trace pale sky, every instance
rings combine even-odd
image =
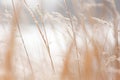
[[[60,1],[61,0],[43,0],[44,4],[43,3],[44,7],[45,8],[50,10],[56,8],[56,3]],[[26,0],[27,4],[32,8],[34,8],[42,1],[40,0]],[[12,0],[0,0],[1,3],[6,6],[10,7],[12,2]],[[14,0],[14,2],[21,1],[23,0]]]

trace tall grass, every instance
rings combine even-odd
[[[8,30],[6,34],[4,27],[1,35],[9,34],[8,35],[0,38],[0,44],[4,43],[7,44],[4,51],[2,44],[0,47],[0,63],[1,61],[0,68],[1,71],[0,76],[0,80],[120,80],[120,62],[119,48],[120,50],[119,43],[119,30],[120,20],[119,13],[116,6],[115,0],[103,0],[99,3],[95,0],[61,0],[61,3],[59,3],[60,8],[59,9],[65,12],[59,12],[59,10],[56,12],[50,12],[45,9],[43,5],[41,5],[42,0],[37,4],[35,8],[32,8],[29,4],[27,0],[22,0],[17,2],[17,0],[11,0],[11,7],[10,9],[4,5],[0,8],[6,8],[7,11],[8,9],[8,13],[2,11],[1,14],[0,24],[2,28],[7,24],[7,28]],[[37,39],[32,38],[33,36],[37,36]],[[27,40],[28,35],[31,37]],[[10,17],[7,15],[13,15]],[[35,57],[34,59],[34,55],[38,55]],[[37,46],[38,48],[34,47]],[[33,25],[33,27],[30,26]]]

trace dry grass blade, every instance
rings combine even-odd
[[[23,44],[24,50],[25,48],[25,52],[27,56],[27,57],[30,67],[32,74],[32,79],[34,80],[34,73],[30,59],[30,56],[29,58],[28,52],[25,45],[22,35],[20,28],[19,22],[18,21],[18,17],[15,17],[16,22],[16,25],[18,28],[19,33]],[[15,16],[17,15],[15,7],[14,1],[12,0],[12,2],[14,13]]]
[[[113,18],[114,17],[113,21],[114,31],[114,35],[115,43],[114,52],[116,53],[114,53],[118,58],[120,55],[119,54],[119,50],[118,49],[119,45],[118,42],[119,44],[118,40],[118,36],[119,38],[118,33],[118,25],[119,21],[118,23],[118,17],[119,15],[116,9],[115,1],[113,0],[111,1],[105,1],[105,4],[107,8],[108,6],[112,13]],[[115,61],[115,65],[116,69],[120,69],[120,65],[118,61]],[[115,78],[115,80],[119,80],[120,78],[120,74],[116,73]],[[106,3],[109,3],[113,5],[109,5]]]
[[[47,40],[46,42],[47,38],[46,34],[45,32],[45,37],[44,36],[41,30],[38,22],[35,16],[32,11],[27,4],[25,0],[24,0],[25,6],[29,12],[33,19],[39,31],[40,35],[41,35],[45,45],[48,51],[48,54],[50,58],[52,68],[55,73],[55,70],[54,65],[50,52],[50,50],[49,45]],[[44,29],[44,31],[45,31],[45,30]],[[46,40],[45,38],[46,37]]]
[[[93,73],[92,63],[91,65],[92,61],[92,58],[88,50],[87,51],[85,55],[84,66],[83,73],[82,71],[83,74],[82,79],[85,80],[92,80],[92,78],[94,71]]]
[[[66,0],[64,0],[65,7],[68,13],[68,16],[70,20],[70,24],[72,28],[73,35],[73,39],[76,51],[75,54],[77,56],[77,60],[78,70],[79,76],[80,74],[80,67],[79,64],[80,66],[78,59],[79,61],[79,53],[76,40],[76,36],[75,32],[77,31],[74,30],[74,26],[72,20],[71,14],[67,5],[67,4]]]
[[[12,20],[11,27],[10,39],[8,44],[8,48],[6,52],[6,55],[5,60],[6,58],[5,63],[5,67],[6,73],[4,79],[5,80],[15,80],[15,77],[13,73],[12,75],[13,71],[12,73],[13,68],[12,65],[12,61],[14,53],[15,40],[16,30],[17,23],[16,20],[16,16],[17,18],[20,14],[19,15],[21,7],[16,7],[20,10],[18,11],[17,11],[16,15],[14,11]],[[13,0],[12,0],[12,4],[13,2]]]
[[[67,51],[66,53],[65,60],[63,65],[63,69],[61,75],[61,80],[67,80],[65,79],[73,80],[71,74],[69,70],[70,69],[69,65],[71,56],[72,49],[74,45],[72,44],[75,42],[71,42],[70,46]]]
[[[46,41],[46,45],[47,49],[50,59],[53,70],[55,73],[55,69],[52,58],[49,45],[48,40],[47,34],[46,31],[45,24],[44,24],[42,16],[39,14],[41,12],[37,10],[37,12],[39,16],[39,18],[41,22],[45,35]]]

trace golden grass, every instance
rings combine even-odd
[[[10,22],[9,20],[10,26],[10,30],[7,48],[5,50],[4,62],[4,73],[0,76],[0,80],[17,80],[21,79],[26,80],[119,80],[120,78],[120,67],[119,56],[120,58],[119,51],[119,33],[118,35],[119,29],[120,21],[119,13],[116,7],[115,1],[113,0],[112,1],[104,0],[100,3],[100,5],[93,0],[87,0],[90,1],[94,1],[90,3],[84,0],[73,0],[71,1],[71,5],[69,6],[68,0],[63,0],[64,8],[65,12],[67,13],[61,14],[57,12],[53,14],[42,10],[39,8],[44,7],[39,4],[35,10],[31,9],[26,0],[22,0],[20,4],[18,5],[15,4],[15,0],[11,0],[12,4],[12,17]],[[36,64],[38,63],[33,61],[31,57],[28,49],[26,48],[28,47],[25,43],[22,32],[20,18],[25,11],[29,13],[30,20],[32,19],[39,33],[40,37],[39,41],[43,43],[42,47],[45,46],[45,51],[43,50],[42,54],[46,57],[42,60],[41,58],[40,64]],[[61,61],[59,61],[63,63],[57,63],[54,54],[58,53],[54,53],[57,48],[58,47],[52,46],[51,48],[50,37],[48,36],[52,35],[52,33],[48,35],[48,31],[47,33],[48,28],[52,29],[52,30],[54,34],[54,38],[59,41],[56,41],[60,47],[61,43],[66,46],[65,50],[60,52]],[[25,52],[27,59],[24,59],[24,57],[19,56],[23,53],[17,55],[20,55],[18,56],[15,55],[18,54],[14,52],[17,46],[16,45],[17,41],[16,40],[17,31],[19,33],[21,41],[23,45]],[[95,15],[98,10],[90,9],[92,8],[96,8],[98,7],[103,9],[104,13],[98,14],[96,14],[100,16]],[[17,72],[20,72],[20,69],[15,72],[16,68],[16,65],[18,66],[22,66],[23,71],[21,71],[21,74],[17,76]],[[16,62],[14,58],[16,58],[14,57],[21,58],[21,62],[22,64],[13,64]],[[60,35],[64,38],[60,41],[59,39]],[[28,64],[24,64],[25,60],[27,60]],[[56,24],[60,25],[62,27],[57,27]],[[112,57],[115,58],[112,60],[108,60]],[[27,73],[26,68],[31,67],[29,68]],[[59,36],[56,36],[58,31],[59,35],[60,34]],[[107,14],[107,11],[111,12],[109,13],[111,14]],[[106,18],[107,16],[111,16],[110,18]],[[54,47],[55,50],[53,52],[52,49]],[[50,27],[47,27],[46,24],[48,25],[48,23]],[[73,9],[72,11],[70,7],[74,8]],[[20,75],[24,77],[22,79]],[[0,53],[1,56],[3,54],[1,53]],[[112,32],[114,33],[110,33],[110,31]],[[29,19],[25,19],[28,20],[29,22]],[[3,18],[5,18],[4,15]],[[59,31],[62,30],[62,32]],[[85,13],[88,12],[90,13]],[[36,54],[38,53],[33,53]]]

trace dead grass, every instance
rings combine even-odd
[[[95,2],[95,0],[87,0],[89,1],[83,0],[73,0],[68,3],[68,0],[63,0],[63,6],[65,11],[67,11],[63,13],[55,12],[51,12],[45,11],[44,7],[40,4],[34,9],[31,8],[28,4],[26,0],[23,0],[17,4],[15,0],[11,0],[12,5],[10,11],[12,15],[11,19],[4,23],[1,22],[5,20],[3,19],[9,19],[3,15],[7,13],[1,13],[2,18],[0,20],[0,24],[2,25],[7,24],[10,28],[9,33],[9,39],[5,42],[8,43],[4,53],[1,52],[2,48],[0,50],[0,55],[5,54],[4,59],[1,59],[2,64],[0,64],[1,71],[3,68],[3,73],[0,74],[0,80],[119,80],[120,78],[120,67],[119,56],[120,58],[119,51],[119,29],[120,21],[119,13],[116,7],[115,0],[104,0],[99,3]],[[34,27],[36,27],[36,32],[38,31],[39,42],[43,43],[37,45],[41,47],[38,47],[39,53],[33,53],[36,51],[30,52],[29,50],[31,46],[27,46],[25,41],[24,35],[22,29],[23,28],[25,29],[22,25],[27,22],[30,26],[32,21],[33,23],[34,21]],[[18,32],[18,34],[21,42],[23,46],[16,44],[20,42],[18,41],[16,36]],[[40,54],[39,58],[34,60],[32,54]],[[23,48],[25,52],[19,52],[23,50],[21,49],[15,50],[18,46]],[[104,14],[101,10],[99,15],[99,11],[98,8],[101,8],[104,12]],[[22,22],[24,16],[25,17],[26,14],[26,18],[24,23]],[[32,32],[27,34],[32,35]],[[57,61],[57,58],[60,58],[59,61]],[[33,42],[32,47],[34,47],[34,43]],[[54,39],[56,40],[52,41],[50,41]],[[54,45],[52,47],[52,44],[56,44]],[[4,65],[3,67],[2,69],[2,65]],[[57,45],[58,47],[54,46]],[[23,30],[26,31],[28,30]],[[59,50],[58,52],[56,51]],[[60,57],[57,56],[59,55]]]

